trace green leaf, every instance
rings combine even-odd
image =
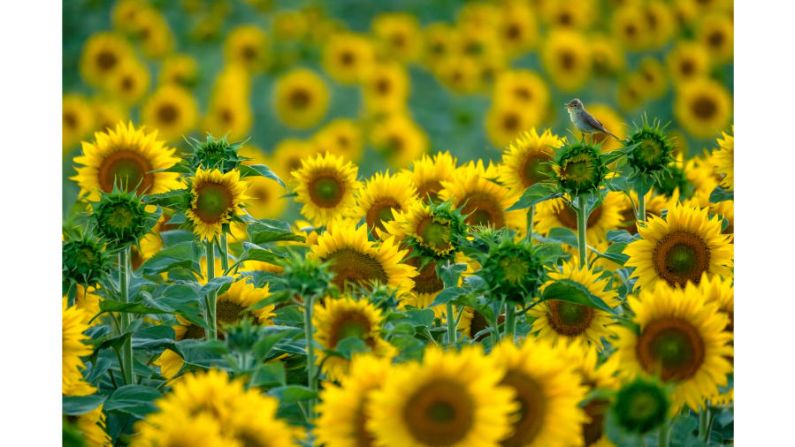
[[[636,234],[632,234],[625,230],[609,230],[607,234],[607,241],[614,243],[622,243],[627,244],[636,240],[640,237]]]
[[[176,208],[182,205],[189,203],[190,199],[189,191],[185,190],[174,190],[168,192],[157,194],[143,196],[143,203],[151,204],[166,208]]]
[[[569,245],[573,247],[577,247],[577,236],[575,232],[569,228],[561,227],[555,227],[550,230],[548,234],[547,239],[560,243]]]
[[[560,300],[595,308],[612,314],[616,314],[616,310],[607,305],[603,300],[593,294],[584,286],[576,281],[565,279],[560,279],[547,286],[542,295],[542,300]]]
[[[283,256],[274,252],[274,251],[263,248],[255,244],[245,241],[243,244],[243,252],[236,263],[238,265],[247,260],[253,260],[266,262],[272,264],[277,264],[283,257]]]
[[[284,188],[286,186],[282,179],[277,175],[268,167],[265,165],[260,164],[256,165],[246,165],[242,164],[239,166],[241,177],[260,176],[264,177],[269,178],[275,181]]]
[[[100,312],[98,315],[103,313],[110,312],[128,313],[137,314],[163,314],[168,313],[170,311],[148,306],[140,302],[130,303],[108,299],[104,299],[99,302]]]
[[[446,304],[454,300],[466,293],[465,289],[458,287],[451,287],[443,290],[436,296],[432,304],[431,303],[431,307]]]
[[[406,316],[413,325],[417,326],[426,327],[430,327],[433,323],[435,315],[432,309],[413,309],[405,312]]]
[[[113,392],[104,403],[104,411],[119,411],[133,416],[137,418],[144,418],[147,414],[157,410],[153,402],[161,396],[161,393],[156,389],[151,387],[140,385],[124,385]]]
[[[288,223],[280,220],[263,219],[248,225],[248,232],[250,241],[258,245],[270,242],[279,241],[296,241],[301,242],[305,239],[300,235],[294,234]]]
[[[529,208],[543,201],[562,196],[562,192],[559,192],[558,187],[555,183],[547,182],[540,182],[532,185],[526,189],[518,201],[509,208],[508,211],[524,209]]]
[[[268,391],[268,394],[278,398],[283,403],[292,403],[317,398],[317,393],[309,388],[304,386],[294,385],[288,385],[275,388]]]
[[[76,416],[84,414],[96,408],[105,401],[105,397],[101,395],[91,395],[87,396],[63,396],[62,405],[62,413],[69,416]]]
[[[257,359],[261,360],[266,358],[276,344],[281,340],[291,334],[291,332],[285,330],[262,337],[253,347],[253,351]],[[295,329],[294,327],[289,329]]]
[[[333,351],[347,359],[351,359],[352,356],[357,353],[363,353],[368,352],[371,350],[362,339],[356,336],[349,336],[339,341]]]
[[[460,276],[468,267],[466,263],[452,263],[448,262],[445,264],[437,264],[437,273],[442,280],[445,287],[450,287],[458,285],[458,280]]]
[[[183,242],[164,248],[143,264],[141,268],[145,275],[155,275],[178,267],[189,268],[196,272],[199,272],[199,266],[195,256],[193,240],[188,242]]]
[[[234,280],[231,276],[220,276],[214,278],[206,283],[200,290],[200,296],[207,296],[213,292],[220,296],[228,290]]]
[[[718,186],[711,192],[710,197],[710,202],[715,203],[728,200],[734,200],[733,191],[728,191],[723,189],[722,187]]]
[[[256,387],[275,386],[284,385],[286,382],[286,374],[284,364],[279,361],[273,361],[259,366],[252,375],[250,385]]]

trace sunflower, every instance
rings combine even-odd
[[[372,114],[385,114],[401,112],[406,108],[406,103],[410,89],[409,75],[404,67],[396,62],[375,64],[370,71],[364,75],[362,88],[365,108]]]
[[[243,25],[235,28],[228,35],[224,44],[224,57],[227,63],[239,64],[252,73],[262,72],[266,68],[268,61],[268,39],[265,31],[255,25]]]
[[[511,402],[512,394],[509,387],[500,385],[503,373],[491,360],[483,355],[480,347],[468,346],[457,352],[445,352],[435,347],[426,348],[422,364],[410,363],[394,367],[384,381],[383,388],[374,390],[370,396],[367,408],[371,418],[365,427],[375,434],[377,445],[423,446],[434,445],[483,447],[495,445],[510,434],[510,416],[519,406]]]
[[[652,38],[647,17],[644,11],[640,6],[631,3],[618,8],[612,15],[612,34],[618,39],[622,46],[630,50],[635,51],[642,50],[648,47]]]
[[[144,8],[136,14],[129,25],[132,36],[137,40],[146,56],[153,58],[158,59],[168,54],[173,50],[174,44],[174,36],[165,17],[156,8]]]
[[[707,296],[695,284],[688,284],[683,288],[673,288],[665,284],[657,284],[656,288],[642,290],[639,297],[629,297],[629,304],[635,315],[634,323],[638,326],[637,330],[621,327],[616,345],[623,370],[630,375],[645,374],[654,374],[673,387],[672,396],[674,411],[685,405],[696,411],[703,407],[705,399],[715,394],[720,386],[726,385],[728,374],[732,372],[732,366],[727,357],[731,356],[733,351],[731,346],[732,334],[725,330],[729,323],[727,316],[719,311],[718,304],[707,300]]]
[[[315,330],[314,339],[325,351],[316,360],[328,377],[333,380],[339,380],[347,375],[350,364],[348,360],[335,354],[325,352],[335,350],[339,342],[350,337],[358,338],[366,344],[374,356],[385,358],[390,358],[396,354],[395,348],[381,338],[381,322],[383,317],[381,311],[366,299],[355,300],[349,297],[334,298],[326,297],[323,302],[315,304],[312,321]]]
[[[529,107],[522,102],[514,99],[509,101],[505,100],[493,103],[486,113],[485,123],[487,136],[494,147],[501,149],[508,145],[524,131],[536,127],[541,121],[540,111]]]
[[[125,107],[119,102],[100,97],[92,99],[92,106],[94,118],[94,122],[93,131],[103,132],[107,132],[113,129],[116,124],[129,118],[129,114]]]
[[[624,208],[623,193],[610,191],[606,194],[602,203],[593,209],[587,221],[587,241],[591,244],[606,240],[607,232],[618,228],[622,221],[622,212]],[[534,230],[543,235],[548,235],[551,229],[557,227],[566,228],[577,231],[576,214],[573,208],[565,203],[561,197],[537,204],[536,208]]]
[[[236,95],[215,95],[211,98],[207,113],[202,124],[203,129],[209,133],[219,135],[224,135],[233,140],[237,140],[245,137],[251,129],[253,118],[253,113],[251,107],[246,98]]]
[[[590,38],[591,51],[591,57],[594,74],[598,76],[614,76],[624,71],[626,63],[624,51],[619,42],[613,37],[600,34],[596,34]],[[593,108],[589,104],[589,111]]]
[[[675,205],[669,209],[665,218],[653,216],[643,225],[638,228],[641,238],[629,244],[623,252],[630,257],[625,266],[635,268],[632,276],[638,278],[638,284],[641,288],[650,289],[660,282],[665,282],[674,286],[684,286],[689,280],[697,284],[704,273],[726,277],[731,276],[733,247],[729,241],[729,237],[721,233],[721,221],[716,217],[710,218],[708,209]]]
[[[372,127],[370,138],[374,147],[385,155],[390,165],[396,168],[403,168],[426,152],[428,148],[428,139],[423,129],[418,125],[407,115],[403,113],[396,113],[390,115]]]
[[[198,80],[199,67],[196,59],[189,55],[185,54],[174,54],[163,61],[160,68],[158,79],[161,85],[176,84],[188,88],[194,86]]]
[[[62,106],[62,144],[64,151],[70,149],[78,143],[85,136],[94,129],[94,121],[95,117],[91,106],[87,100],[81,95],[73,94],[63,95]]]
[[[377,173],[366,182],[363,189],[357,193],[357,211],[353,214],[358,217],[363,216],[368,227],[372,230],[385,230],[385,224],[393,219],[395,213],[408,210],[412,202],[416,200],[416,191],[411,183],[407,178],[396,175],[387,174]]]
[[[675,22],[671,8],[668,4],[660,0],[652,0],[645,4],[643,12],[645,16],[648,33],[649,45],[653,48],[660,48],[666,45],[670,41],[675,29]]]
[[[498,228],[508,227],[514,229],[520,229],[524,227],[524,214],[520,211],[506,211],[509,207],[513,205],[518,198],[516,194],[507,188],[487,179],[498,177],[497,167],[490,164],[486,169],[480,159],[477,163],[471,162],[466,165],[459,167],[451,180],[442,182],[443,188],[438,197],[444,201],[449,201],[466,216],[466,222],[471,225],[486,225]]]
[[[395,218],[384,225],[387,233],[394,236],[402,242],[409,237],[413,237],[421,248],[437,257],[448,256],[455,248],[453,244],[454,240],[455,223],[449,216],[449,208],[445,209],[441,207],[432,207],[421,201],[414,200],[404,211],[395,213]],[[415,280],[417,284],[421,279],[425,279],[427,283],[431,275],[435,286],[441,282],[436,276],[433,267],[429,271],[426,266]]]
[[[345,118],[338,118],[333,120],[317,131],[312,139],[315,145],[322,151],[328,152],[345,158],[355,162],[361,159],[364,147],[363,142],[362,130],[358,124],[353,120]]]
[[[710,204],[709,208],[711,213],[719,216],[724,221],[723,234],[732,236],[732,240],[733,242],[734,226],[734,200],[724,200],[719,202]]]
[[[365,354],[354,356],[351,362],[348,374],[342,378],[339,385],[329,383],[320,393],[320,403],[317,408],[320,415],[316,422],[314,433],[318,443],[331,447],[369,447],[374,445],[375,435],[365,427],[370,416],[366,413],[367,405],[373,392],[380,389],[390,370],[391,359]]]
[[[570,92],[578,89],[590,78],[591,64],[590,46],[584,36],[578,32],[566,30],[554,30],[549,35],[542,49],[542,63],[545,70],[559,89],[565,92]]]
[[[243,181],[247,184],[246,191],[246,198],[243,203],[246,210],[250,215],[256,219],[269,219],[276,218],[282,215],[288,204],[284,197],[285,191],[278,183],[271,179],[259,176],[246,177]]]
[[[443,84],[454,92],[462,94],[472,94],[479,91],[483,87],[479,64],[476,60],[458,55],[454,55],[446,58],[438,63],[436,67],[436,75]]]
[[[400,250],[392,237],[379,243],[369,242],[367,227],[363,225],[357,227],[349,222],[341,221],[329,228],[326,232],[319,236],[316,244],[311,247],[311,255],[319,260],[331,262],[330,270],[335,274],[333,282],[339,289],[344,290],[346,282],[351,282],[363,286],[368,286],[373,281],[377,281],[390,287],[403,291],[411,290],[414,284],[411,278],[417,275],[416,269],[402,262],[406,254],[406,250]]]
[[[120,0],[112,7],[111,14],[111,20],[114,28],[115,28],[122,32],[131,33],[132,29],[131,25],[140,11],[150,8],[149,4],[135,0]]]
[[[708,51],[712,60],[719,64],[729,62],[733,59],[734,43],[734,27],[732,18],[723,14],[710,14],[702,19],[698,27],[697,35],[697,39]]]
[[[314,223],[320,225],[326,224],[335,218],[343,216],[355,203],[355,194],[361,183],[356,180],[358,168],[352,163],[332,154],[319,154],[312,158],[302,160],[301,169],[291,172],[296,182],[295,190],[297,194],[296,201],[303,204],[301,211],[303,215]]]
[[[674,107],[674,115],[685,130],[696,137],[707,138],[712,137],[728,126],[732,115],[732,99],[730,94],[722,84],[706,78],[696,80],[682,85],[676,96]]]
[[[160,136],[166,140],[173,141],[192,131],[196,125],[198,116],[198,105],[192,94],[187,90],[174,84],[161,87],[146,100],[141,111],[142,121],[145,125],[159,130]]]
[[[556,344],[561,341],[588,343],[593,344],[601,349],[603,338],[610,338],[613,333],[611,326],[613,322],[612,318],[604,311],[567,301],[557,300],[552,297],[529,311],[528,315],[537,318],[532,322],[533,330],[538,332],[538,338],[547,339]],[[578,266],[575,261],[569,261],[563,265],[560,271],[549,272],[549,280],[542,286],[541,291],[561,280],[572,281],[587,289],[590,293],[599,298],[609,306],[615,309],[620,303],[615,291],[608,290],[608,279],[602,277],[591,269]]]
[[[149,87],[150,81],[150,73],[147,67],[141,62],[131,58],[122,61],[119,66],[107,79],[104,85],[104,90],[112,96],[126,104],[131,105],[138,103],[146,93]]]
[[[696,42],[684,41],[676,44],[668,54],[666,61],[669,73],[672,78],[672,84],[676,87],[694,80],[707,77],[711,69],[711,62],[709,54],[705,46]]]
[[[552,28],[557,29],[585,30],[589,28],[593,19],[596,14],[596,6],[594,0],[557,0],[553,1],[546,1],[540,8],[545,22]]]
[[[550,103],[550,96],[548,87],[541,77],[533,71],[522,69],[505,71],[497,76],[494,86],[494,102],[517,102],[536,111],[536,115],[539,120],[543,120],[546,116]]]
[[[112,446],[111,438],[106,431],[106,417],[103,411],[103,405],[101,404],[89,412],[76,416],[67,416],[67,420],[73,420],[78,429],[82,434],[86,447],[108,447]]]
[[[115,184],[126,190],[136,189],[138,193],[156,194],[179,188],[181,184],[176,173],[162,171],[171,167],[180,160],[174,156],[175,149],[166,147],[163,141],[157,140],[157,131],[147,133],[143,128],[135,129],[131,122],[126,125],[119,121],[113,130],[95,133],[95,143],[83,142],[82,154],[73,160],[82,166],[76,168],[77,174],[70,178],[78,183],[81,195],[87,195],[88,199],[94,201],[99,200],[100,192],[111,193]]]
[[[734,190],[734,138],[733,134],[734,130],[732,125],[731,133],[722,132],[722,138],[717,140],[719,148],[712,152],[711,159],[713,165],[716,172],[722,176],[720,183],[722,187],[730,190]]]
[[[711,278],[705,275],[699,283],[699,292],[704,295],[707,302],[716,303],[720,312],[724,313],[728,319],[728,323],[726,330],[733,334],[734,330],[734,291],[733,280],[729,278],[725,279],[715,276]]]
[[[414,62],[419,58],[422,52],[423,41],[419,23],[416,17],[407,13],[384,13],[375,17],[372,22],[372,31],[384,55],[404,63]]]
[[[692,192],[687,200],[681,200],[697,207],[710,207],[712,204],[710,200],[710,196],[712,192],[720,183],[710,159],[706,156],[692,157],[684,163],[684,175],[689,185],[692,185]]]
[[[507,150],[503,153],[502,162],[499,168],[500,172],[500,180],[509,188],[515,192],[521,193],[527,188],[538,182],[547,180],[548,176],[544,174],[552,171],[544,164],[551,162],[555,150],[564,144],[564,140],[547,129],[540,136],[533,127],[529,132],[525,131],[514,141],[510,144]]]
[[[127,41],[115,33],[107,32],[100,32],[92,35],[86,42],[83,48],[80,60],[80,71],[84,80],[90,85],[96,87],[102,87],[110,76],[117,72],[124,61],[133,57],[133,50]]]
[[[273,19],[272,28],[276,38],[286,40],[300,40],[306,37],[311,22],[314,18],[308,10],[281,10],[275,12]]]
[[[329,104],[329,90],[323,79],[312,71],[304,68],[297,68],[284,75],[275,82],[273,94],[274,108],[278,119],[287,126],[294,129],[305,129],[316,125],[326,114]]]
[[[563,447],[581,444],[580,426],[587,420],[585,414],[578,406],[579,402],[584,399],[586,391],[569,363],[559,356],[549,343],[528,338],[518,347],[511,340],[506,340],[495,347],[491,354],[495,361],[496,366],[507,371],[500,384],[514,390],[514,401],[518,407],[514,415],[512,434],[500,444],[506,446]]]
[[[375,61],[375,51],[371,42],[366,37],[352,33],[334,33],[328,40],[323,49],[322,60],[323,67],[330,77],[339,83],[348,85],[359,82]]]
[[[522,2],[507,2],[501,9],[501,16],[498,22],[497,34],[500,44],[506,51],[510,55],[519,55],[531,49],[536,45],[538,38],[538,27],[536,16],[532,7]]]
[[[425,64],[435,71],[441,61],[447,60],[451,55],[455,54],[456,50],[460,47],[458,40],[459,36],[457,29],[446,23],[433,23],[424,28],[423,32],[425,45],[424,46],[424,54]]]
[[[93,351],[92,347],[86,342],[90,338],[83,333],[89,328],[87,322],[92,316],[85,311],[75,306],[68,306],[68,301],[65,296],[62,300],[62,394],[69,396],[83,396],[95,393],[96,388],[85,381],[82,371],[85,367],[81,358],[90,355]]]
[[[307,141],[294,138],[285,138],[278,143],[273,150],[272,155],[272,164],[268,164],[283,181],[288,182],[294,181],[292,173],[297,170],[301,169],[303,161],[315,158],[321,152],[321,147],[316,145],[314,141]],[[324,147],[322,151],[326,151]]]
[[[622,219],[621,228],[632,234],[637,234],[637,212],[638,196],[635,191],[630,191],[629,195],[622,194],[623,204],[621,213]],[[652,191],[648,191],[645,196],[646,218],[653,216],[662,216],[663,210],[667,209],[670,203],[669,199],[662,195],[657,195]]]
[[[665,74],[665,68],[661,62],[652,57],[647,57],[642,59],[638,68],[638,72],[643,80],[642,87],[647,98],[653,100],[658,99],[666,93],[668,84]]]
[[[621,108],[625,110],[633,110],[639,107],[645,100],[645,93],[642,86],[644,81],[639,73],[631,73],[623,79],[619,81],[617,96],[618,103]]]
[[[193,223],[194,233],[204,240],[213,240],[221,234],[223,226],[231,221],[232,217],[241,213],[241,205],[245,199],[246,183],[240,180],[240,172],[236,169],[223,174],[217,169],[207,170],[199,168],[192,179],[190,208],[185,214]]]
[[[438,200],[438,194],[442,189],[442,182],[451,180],[456,170],[457,160],[449,151],[435,153],[432,157],[426,154],[414,161],[410,169],[401,171],[399,175],[409,178],[416,188],[418,197],[427,202]]]
[[[158,417],[160,423],[155,425],[147,420],[140,421],[136,427],[137,432],[131,443],[131,447],[152,447],[190,445],[200,445],[208,447],[221,447],[228,446],[231,440],[222,435],[220,424],[211,414],[204,412],[194,415],[184,412],[173,412],[175,413]]]

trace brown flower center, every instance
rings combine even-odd
[[[303,109],[307,108],[310,104],[312,100],[310,93],[305,89],[301,88],[297,88],[291,92],[289,96],[289,101],[292,107],[296,109]]]
[[[660,374],[663,381],[678,381],[685,380],[695,375],[705,360],[705,347],[704,342],[697,328],[687,321],[678,319],[662,319],[648,323],[642,330],[637,342],[636,354],[643,369],[649,373]]]
[[[572,51],[568,50],[563,50],[559,55],[559,59],[561,67],[566,71],[573,71],[576,67],[576,57]]]
[[[466,222],[471,225],[489,225],[497,228],[501,228],[505,226],[505,215],[497,200],[492,195],[480,192],[474,192],[465,196],[461,201],[464,205],[462,209],[462,214],[466,215]]]
[[[589,422],[583,424],[583,435],[586,446],[591,446],[601,439],[604,433],[604,422],[607,411],[610,406],[610,401],[603,399],[593,399],[586,404],[583,409],[590,420]]]
[[[693,113],[698,118],[705,121],[712,119],[718,111],[718,107],[713,98],[701,95],[697,97],[691,104],[691,109]]]
[[[100,188],[105,192],[112,192],[115,181],[121,190],[130,191],[137,187],[137,192],[142,193],[149,190],[153,186],[155,177],[151,172],[152,166],[145,156],[133,150],[122,149],[113,152],[106,157],[102,162],[99,167],[97,176]]]
[[[348,248],[344,248],[330,254],[326,260],[334,261],[329,269],[336,275],[332,281],[338,288],[344,290],[346,282],[350,282],[365,286],[372,281],[376,281],[386,284],[389,278],[382,264],[376,259],[364,253]]]
[[[317,206],[324,208],[335,208],[342,200],[346,191],[345,185],[332,173],[317,175],[314,179],[310,180],[308,189],[311,200]]]
[[[115,53],[106,50],[98,53],[96,59],[97,65],[101,71],[106,72],[112,70],[118,63],[118,57]]]
[[[428,383],[416,390],[408,400],[403,410],[402,416],[413,438],[421,443],[432,446],[447,446],[452,445],[464,439],[471,430],[475,419],[475,411],[474,404],[468,392],[464,386],[449,379],[439,378]]]
[[[329,348],[335,348],[340,341],[346,338],[355,337],[364,341],[370,348],[374,348],[375,342],[370,333],[372,330],[372,323],[369,318],[358,310],[350,310],[338,315],[329,328]]]
[[[688,280],[698,284],[702,274],[708,270],[710,261],[710,251],[704,240],[695,234],[685,231],[675,231],[668,234],[657,243],[653,253],[653,261],[655,269],[658,275],[672,285],[685,285]]]
[[[365,218],[369,228],[377,228],[381,230],[385,230],[384,223],[393,220],[394,216],[393,211],[399,211],[402,209],[398,202],[392,198],[382,198],[374,202],[371,207],[367,210]]]
[[[161,104],[157,111],[158,121],[162,124],[168,125],[174,123],[178,118],[179,114],[179,110],[174,104],[170,103]]]
[[[545,180],[548,176],[544,174],[549,172],[549,168],[543,165],[551,160],[549,156],[542,153],[534,152],[527,155],[520,168],[520,176],[524,187],[526,188],[540,181]]]
[[[419,270],[419,258],[412,258],[408,263],[416,267],[417,267],[419,271],[419,275],[413,278],[415,284],[414,289],[415,293],[431,294],[441,291],[445,286],[436,273],[436,264],[432,262],[429,263],[424,267]]]
[[[196,203],[195,207],[192,211],[204,222],[210,224],[218,223],[225,218],[232,209],[233,205],[233,196],[227,185],[210,182],[206,182],[197,186],[196,191]]]
[[[518,419],[513,425],[514,431],[510,438],[503,441],[502,445],[510,447],[517,447],[530,444],[543,427],[544,417],[547,410],[547,401],[542,389],[536,380],[521,371],[509,370],[502,381],[502,385],[510,386],[516,393],[515,399],[519,402]]]
[[[430,201],[437,201],[439,192],[443,189],[443,186],[439,180],[430,180],[423,183],[417,187],[418,196],[422,199],[430,198]]]
[[[556,332],[564,336],[577,336],[583,334],[590,326],[595,314],[594,310],[587,306],[560,300],[549,300],[547,303],[547,310],[546,314],[550,327]]]

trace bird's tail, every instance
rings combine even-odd
[[[611,132],[605,130],[605,134],[606,133],[610,136],[614,138],[619,142],[623,142],[623,140]]]

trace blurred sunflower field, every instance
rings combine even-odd
[[[63,4],[63,441],[68,446],[536,446],[733,446],[733,260],[734,254],[733,1],[718,0],[270,1],[73,0]]]

